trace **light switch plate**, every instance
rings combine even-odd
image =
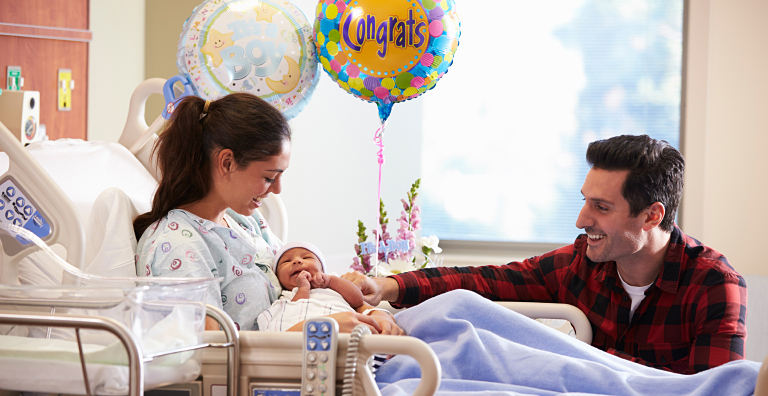
[[[7,72],[6,89],[12,91],[20,91],[23,85],[23,80],[21,74],[21,66],[7,66]]]
[[[71,69],[58,69],[57,87],[58,95],[58,111],[71,111],[72,103],[72,74]]]

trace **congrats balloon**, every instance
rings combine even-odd
[[[263,0],[209,0],[198,6],[184,24],[178,47],[177,64],[180,73],[188,78],[198,96],[205,99],[215,99],[233,92],[248,92],[260,97],[282,111],[288,120],[298,114],[310,99],[319,77],[311,26],[302,12],[288,1],[275,2]]]
[[[315,36],[320,61],[324,69],[339,86],[361,99],[376,103],[379,109],[379,115],[382,123],[388,118],[393,104],[414,98],[433,88],[452,63],[460,35],[460,23],[452,0],[321,0],[316,8]]]

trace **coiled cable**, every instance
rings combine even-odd
[[[368,326],[360,324],[355,327],[352,332],[349,339],[344,374],[342,392],[342,396],[352,396],[354,391],[354,379],[356,374],[359,342],[364,335],[372,334]],[[365,367],[365,363],[363,363],[363,367]]]

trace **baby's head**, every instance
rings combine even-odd
[[[297,286],[296,279],[301,271],[306,270],[313,276],[318,272],[324,272],[324,259],[322,254],[318,248],[310,243],[306,242],[292,242],[286,244],[276,253],[273,261],[272,268],[283,288],[287,290],[291,290]]]

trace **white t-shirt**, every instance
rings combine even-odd
[[[630,296],[631,300],[630,317],[630,322],[637,308],[646,296],[645,295],[645,291],[652,286],[652,283],[646,286],[639,286],[641,287],[632,286],[626,283],[621,276],[619,271],[617,269],[617,273],[619,273],[619,277],[623,287]]]

